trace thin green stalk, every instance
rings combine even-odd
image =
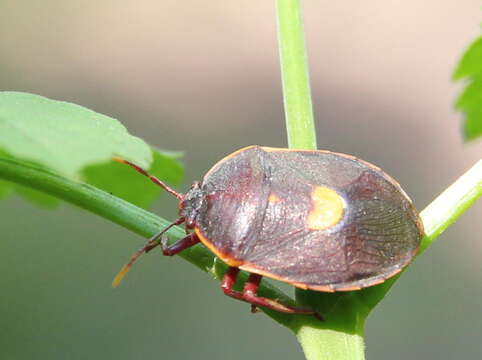
[[[292,325],[308,360],[323,359],[355,360],[364,359],[363,331],[365,319],[369,313],[383,298],[400,276],[396,276],[379,285],[350,293],[318,294],[318,301],[327,301],[330,297],[334,298],[335,305],[328,315],[333,314],[333,318],[327,317],[327,324],[320,325],[309,321],[297,320],[297,326]],[[454,222],[472,205],[482,196],[482,160],[481,160],[449,187],[421,212],[421,217],[425,227],[426,234],[422,242],[419,254],[426,250],[443,231]],[[304,295],[311,298],[313,294]]]
[[[306,54],[303,28],[299,0],[277,0],[278,32],[285,112],[289,148],[313,149],[317,148]],[[346,302],[348,296],[326,295],[320,297],[314,292],[304,291],[296,288],[296,295],[297,301],[305,306],[317,308],[322,312],[324,302],[335,301],[327,322],[322,324],[311,319],[296,317],[290,327],[295,333],[304,351],[306,358],[310,360],[321,359],[328,359],[332,360],[343,359],[364,360],[364,346],[363,333],[365,317],[357,313],[357,308],[353,307],[353,302]],[[346,311],[336,311],[341,305]]]
[[[365,347],[364,342],[364,324],[368,311],[363,304],[359,302],[356,292],[327,294],[326,293],[300,293],[325,308],[325,314],[326,322],[323,323],[298,319],[292,328],[296,335],[303,349],[306,359],[311,360],[327,359],[328,360],[363,360]]]
[[[420,250],[417,256],[421,255],[441,234],[449,226],[453,223],[482,196],[482,160],[480,160],[444,191],[423,210],[420,214],[425,230],[425,235],[421,243]],[[401,274],[398,275],[377,286],[364,289],[358,293],[368,307],[372,308],[379,302],[380,302],[396,281]]]
[[[385,295],[398,278],[397,276],[380,285],[357,292],[337,294],[324,294],[296,289],[296,298],[299,303],[317,309],[327,317],[327,323],[321,324],[312,319],[295,317],[289,326],[295,333],[308,360],[323,359],[338,360],[361,360],[365,359],[364,348],[364,325],[366,317],[372,309]],[[289,148],[316,149],[316,137],[314,125],[307,62],[299,0],[277,0],[278,30],[286,123]],[[427,234],[423,239],[420,252],[424,251],[434,239],[480,197],[482,177],[480,162],[438,198],[421,214]],[[326,314],[325,309],[330,309]]]
[[[310,327],[302,327],[297,334],[298,340],[303,348],[306,359],[311,360],[317,360],[324,359],[329,360],[333,359],[356,360],[364,360],[364,344],[363,331],[359,334],[351,334],[330,329],[316,330]]]
[[[318,328],[310,326],[302,326],[296,333],[298,339],[304,351],[307,360],[317,360],[324,359],[329,360],[333,359],[354,360],[361,360],[365,359],[364,328],[364,321],[359,321],[360,326],[352,333],[332,328]]]
[[[279,41],[281,72],[282,76],[284,105],[288,140],[288,144],[290,148],[304,149],[316,149],[317,147],[310,88],[308,66],[306,54],[303,26],[299,0],[277,0],[278,39]]]
[[[351,359],[358,360],[363,359],[363,327],[366,316],[376,303],[385,293],[394,280],[390,280],[386,283],[357,292],[328,294],[318,293],[319,299],[314,299],[319,303],[325,301],[322,306],[330,311],[325,314],[327,321],[321,322],[310,316],[295,316],[268,311],[266,313],[275,320],[293,330],[303,347],[308,360],[320,359],[341,360]],[[72,181],[32,165],[10,159],[0,159],[0,178],[39,190],[81,207],[112,221],[145,237],[149,237],[170,222],[89,185]],[[480,161],[452,185],[421,213],[426,227],[426,236],[422,244],[423,250],[482,195],[482,161]],[[212,254],[202,246],[196,246],[181,253],[180,256],[217,278],[225,271],[224,265],[216,261]],[[260,295],[289,302],[289,298],[277,289],[265,283],[260,288]],[[185,234],[181,228],[173,228],[168,234],[177,240]],[[247,280],[244,273],[242,280]],[[313,299],[313,294],[308,295]]]
[[[126,228],[144,237],[149,238],[163,228],[172,223],[132,204],[90,185],[70,180],[39,167],[11,159],[0,158],[0,178],[41,191],[87,210]],[[195,246],[184,251],[178,255],[190,262],[202,270],[211,274],[215,278],[219,279],[226,270],[226,265],[216,260],[212,253],[202,246]],[[279,298],[284,302],[293,304],[293,300],[275,287],[266,282],[261,284],[260,294],[272,298]],[[287,326],[291,323],[293,318],[289,315],[271,311],[266,311],[267,315],[283,325]],[[174,227],[167,232],[173,241],[185,236],[185,231],[179,227]],[[247,274],[243,272],[239,277],[243,281],[247,280]]]
[[[476,200],[482,196],[482,160],[479,160],[477,163],[445,190],[421,212],[421,215],[425,229],[426,235],[422,242],[419,255],[426,250],[431,243],[449,226],[457,220],[468,208],[474,204]]]

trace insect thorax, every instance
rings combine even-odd
[[[203,205],[204,199],[204,193],[200,186],[198,182],[194,182],[189,191],[185,194],[183,199],[180,203],[180,216],[184,218],[187,226],[190,228],[194,227],[198,213]]]

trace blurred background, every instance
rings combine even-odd
[[[38,93],[51,98],[73,102],[121,120],[131,132],[161,148],[185,151],[186,181],[179,189],[184,190],[224,155],[249,144],[286,147],[273,1],[142,1],[0,0],[0,89]],[[65,203],[54,211],[38,208],[14,196],[0,203],[0,274],[0,359],[263,359],[304,359],[294,336],[261,314],[251,315],[247,305],[224,297],[215,281],[180,259],[146,255],[118,290],[109,286],[114,275],[143,240],[113,224]],[[375,163],[397,178],[420,210],[481,157],[482,141],[464,144],[460,136],[461,116],[452,109],[460,86],[451,82],[451,72],[465,48],[480,32],[480,0],[444,0],[406,1],[380,0],[343,2],[303,0],[319,148],[352,154]],[[435,245],[414,263],[367,322],[367,359],[478,359],[482,357],[482,278],[481,205],[480,201],[443,235]],[[153,210],[173,220],[177,212],[175,202],[164,196]]]

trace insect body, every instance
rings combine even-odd
[[[227,295],[253,304],[288,313],[315,313],[311,310],[292,307],[271,299],[257,297],[256,291],[263,276],[286,282],[300,288],[327,292],[356,290],[380,283],[399,272],[416,255],[423,232],[421,221],[412,203],[395,180],[373,165],[352,156],[326,151],[292,150],[255,146],[250,146],[227,156],[210,169],[201,183],[195,183],[186,194],[179,194],[135,165],[123,160],[177,197],[180,202],[180,218],[170,226],[185,223],[187,229],[194,231],[169,247],[163,239],[163,251],[164,255],[173,255],[197,243],[201,242],[229,266],[221,285]],[[240,268],[251,273],[242,293],[232,289]],[[158,245],[165,228],[134,256],[127,268],[142,253]]]

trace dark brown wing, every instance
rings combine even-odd
[[[241,262],[251,250],[253,245],[257,242],[260,228],[264,220],[265,209],[270,188],[271,168],[267,154],[259,147],[249,147],[222,160],[211,169],[203,180],[202,188],[205,195],[204,207],[196,220],[196,227],[203,241],[219,255],[224,259],[230,258]]]
[[[409,262],[418,248],[422,233],[420,221],[411,203],[395,181],[374,166],[350,156],[322,151],[296,151],[281,149],[250,147],[241,150],[218,163],[205,177],[202,186],[206,196],[205,206],[196,222],[197,230],[205,244],[224,260],[233,265],[252,272],[289,282],[297,286],[325,291],[348,290],[374,285],[393,275]],[[313,187],[323,186],[334,190],[345,199],[346,207],[342,219],[335,225],[323,230],[310,230],[306,225],[306,219],[311,209],[311,196]]]
[[[272,169],[270,193],[279,194],[280,201],[268,204],[266,214],[257,244],[247,255],[241,268],[293,283],[298,286],[327,291],[356,289],[376,284],[393,275],[409,262],[418,248],[422,232],[418,217],[410,201],[396,183],[379,169],[352,157],[329,152],[287,151],[269,151]],[[343,219],[332,227],[322,230],[308,230],[304,225],[309,210],[311,189],[315,186],[324,186],[332,188],[344,198],[347,205]]]

